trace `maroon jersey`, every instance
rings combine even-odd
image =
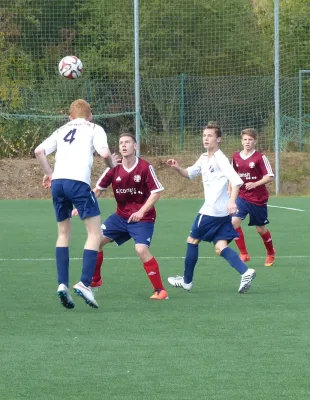
[[[107,168],[99,179],[96,186],[100,190],[104,190],[111,184],[117,204],[117,208],[116,213],[127,220],[132,214],[136,212],[144,205],[151,194],[164,190],[164,189],[158,179],[152,166],[146,161],[140,158],[136,158],[135,164],[129,169],[127,169],[121,164],[112,169]],[[153,206],[144,216],[140,221],[155,221],[156,216],[156,212]]]
[[[233,155],[233,166],[236,171],[244,183],[251,182],[256,182],[262,179],[266,175],[270,176],[274,176],[271,166],[266,156],[256,151],[255,151],[250,155],[245,157],[241,152],[235,152]],[[239,191],[239,197],[254,204],[261,206],[266,205],[268,200],[269,194],[266,185],[262,185],[255,188],[251,190],[246,190],[245,185],[242,185]]]

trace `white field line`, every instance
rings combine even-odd
[[[285,207],[281,206],[269,205],[268,203],[268,207],[277,208],[290,210],[303,212],[307,210],[305,210],[296,208]]]
[[[36,261],[55,261],[55,258],[0,258],[0,262],[9,261],[21,261],[25,262],[31,261],[29,262]],[[308,255],[300,255],[276,256],[276,259],[294,259],[298,258],[303,259],[310,258],[310,254]],[[106,257],[103,259],[108,260],[138,260],[138,257]],[[156,257],[156,259],[183,259],[186,257],[180,256],[164,256],[160,257]],[[201,260],[202,259],[216,259],[219,257],[217,256],[213,256],[207,257],[203,256],[198,258]],[[265,256],[251,256],[251,259],[265,259]],[[80,261],[83,259],[81,258],[70,258],[70,261]]]

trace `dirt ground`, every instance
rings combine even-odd
[[[41,199],[50,197],[50,192],[42,187],[42,180],[43,174],[35,159],[0,159],[0,199]],[[281,192],[284,195],[310,195],[310,158],[309,154],[303,153],[283,153],[280,158]],[[197,179],[193,181],[186,181],[168,167],[165,162],[169,157],[147,157],[147,160],[152,163],[156,171],[158,178],[165,188],[163,193],[163,197],[170,198],[202,198],[203,194],[201,180]],[[102,160],[95,156],[92,176],[93,178],[92,184],[94,185],[104,168]],[[174,156],[179,162],[181,166],[185,167],[193,164],[198,157],[194,155],[182,155],[180,156]],[[273,166],[274,166],[274,154],[266,154]],[[270,194],[274,194],[274,184],[269,186]],[[112,191],[106,193],[107,197],[112,197]]]

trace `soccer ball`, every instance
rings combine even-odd
[[[83,70],[83,66],[81,61],[78,57],[74,56],[65,56],[59,63],[58,68],[60,75],[68,79],[74,79],[78,78],[81,74]]]

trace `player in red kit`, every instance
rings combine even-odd
[[[233,225],[239,235],[235,240],[236,244],[240,251],[240,257],[243,262],[250,261],[250,256],[247,249],[241,225],[242,220],[244,220],[249,213],[249,226],[255,226],[258,233],[261,237],[265,246],[267,253],[267,257],[265,262],[265,266],[269,267],[273,265],[275,260],[275,251],[270,233],[265,226],[269,223],[267,205],[269,194],[266,185],[274,180],[274,174],[270,164],[266,156],[255,150],[257,142],[257,133],[255,129],[249,128],[241,131],[241,142],[243,146],[243,151],[233,153],[233,167],[244,182],[240,189],[236,202],[238,209],[237,213],[232,218]]]
[[[146,161],[140,158],[136,157],[137,144],[134,136],[127,133],[120,134],[119,147],[123,162],[113,169],[106,169],[98,181],[94,192],[97,197],[106,189],[107,189],[111,184],[117,204],[116,212],[107,218],[102,225],[102,231],[103,235],[101,243],[101,248],[114,240],[119,246],[132,238],[135,243],[135,249],[143,264],[146,273],[153,287],[154,292],[150,299],[161,300],[168,299],[168,295],[163,285],[157,261],[150,252],[149,247],[153,236],[156,213],[154,205],[160,197],[161,193],[164,189],[158,179],[152,166]],[[99,251],[95,272],[91,286],[96,287],[101,286],[102,282],[101,277],[101,266],[103,259],[103,253]]]

